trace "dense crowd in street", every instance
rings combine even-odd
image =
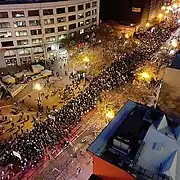
[[[1,152],[0,157],[0,164],[3,166],[7,165],[12,164],[11,168],[17,164],[21,164],[22,171],[21,176],[25,172],[27,168],[34,168],[40,161],[42,159],[47,148],[51,148],[60,143],[62,147],[68,143],[68,139],[71,134],[72,129],[81,121],[81,117],[89,111],[94,108],[95,108],[97,103],[100,98],[101,91],[109,91],[119,86],[128,82],[132,79],[134,71],[139,64],[150,59],[151,55],[158,50],[158,49],[170,36],[172,31],[176,28],[176,24],[173,18],[170,20],[164,21],[156,25],[152,28],[145,32],[140,34],[136,34],[136,38],[138,38],[141,43],[130,53],[126,54],[114,55],[113,63],[108,67],[101,72],[99,76],[95,77],[90,83],[88,87],[76,97],[71,100],[58,111],[49,116],[47,120],[42,122],[39,122],[34,119],[34,126],[32,130],[28,132],[23,132],[23,134],[18,136],[14,139],[8,140],[0,144],[0,148]],[[20,153],[20,158],[13,155],[13,151]],[[1,179],[6,179],[4,171],[1,174]]]

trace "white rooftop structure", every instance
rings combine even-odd
[[[149,171],[156,173],[160,172],[161,174],[165,174],[170,177],[174,180],[180,180],[180,125],[169,125],[165,115],[158,121],[157,121],[153,124],[152,124],[148,130],[144,139],[145,144],[142,150],[137,163],[140,166]]]

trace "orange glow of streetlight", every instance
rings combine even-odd
[[[127,38],[128,40],[129,36],[128,34],[127,34],[125,34],[125,38]]]
[[[147,29],[150,25],[150,23],[147,22],[146,25]]]
[[[157,17],[159,18],[157,19],[162,19],[163,18],[163,14],[161,13],[160,14],[159,13]]]
[[[83,61],[85,62],[89,62],[89,58],[87,57],[88,56],[84,57]]]
[[[114,111],[112,110],[108,110],[106,113],[106,118],[113,119],[115,115],[114,116]]]

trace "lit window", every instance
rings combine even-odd
[[[91,15],[91,11],[87,11],[86,13],[86,17],[90,16]]]
[[[12,33],[10,32],[0,32],[0,38],[5,38],[12,37]]]
[[[59,23],[66,22],[66,17],[60,17],[58,18],[57,19],[58,24]]]
[[[47,37],[46,40],[48,42],[55,42],[56,40],[55,36],[51,36],[53,37]]]
[[[67,27],[65,26],[61,26],[59,27],[58,28],[58,32],[65,31],[67,30]]]
[[[37,29],[35,30],[31,30],[31,35],[38,35],[42,34],[42,33],[41,29]]]
[[[27,31],[25,30],[23,31],[17,31],[15,32],[16,36],[16,37],[27,36]]]
[[[97,13],[97,9],[93,9],[95,10],[92,10],[92,15],[96,15]]]
[[[30,55],[30,50],[28,49],[23,49],[19,50],[19,55],[22,56],[26,55]]]
[[[12,14],[13,18],[18,18],[25,17],[24,11],[13,11]]]
[[[59,35],[58,38],[60,40],[64,39],[65,37],[66,39],[66,34],[61,34],[63,35]]]
[[[31,62],[31,57],[22,57],[21,59],[20,57],[21,64],[30,64]]]
[[[92,19],[92,22],[96,22],[97,20],[96,16],[95,18],[94,16]]]
[[[54,18],[50,18],[52,19],[44,19],[44,23],[45,25],[54,24]]]
[[[17,45],[28,45],[28,40],[17,40]]]
[[[82,21],[80,22],[78,22],[78,27],[84,26],[84,22]]]
[[[16,58],[11,58],[9,59],[5,59],[6,65],[8,67],[12,66],[16,66],[17,65],[17,61]]]
[[[78,32],[81,34],[85,33],[84,32],[84,29],[82,29]]]
[[[40,24],[40,20],[30,20],[29,23],[30,26],[39,26]]]
[[[4,53],[4,57],[12,57],[16,56],[16,50],[8,50]]]
[[[26,22],[24,21],[18,21],[14,22],[14,27],[26,27]]]
[[[77,15],[78,20],[79,19],[84,18],[84,13],[80,13],[78,14]]]
[[[42,38],[38,38],[36,39],[32,39],[32,44],[41,44],[42,42]]]
[[[89,19],[85,21],[85,24],[88,24],[92,21]]]

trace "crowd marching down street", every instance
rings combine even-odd
[[[171,35],[172,32],[177,28],[178,24],[176,24],[176,17],[173,16],[172,18],[161,22],[156,25],[152,28],[142,33],[136,34],[136,38],[140,40],[140,44],[129,53],[114,56],[113,62],[110,66],[105,69],[96,77],[91,81],[88,87],[76,97],[71,100],[65,105],[57,112],[53,113],[46,121],[39,122],[34,119],[34,126],[31,131],[23,132],[23,134],[18,136],[14,139],[7,140],[1,143],[0,146],[1,153],[0,156],[0,166],[5,166],[11,164],[13,168],[16,164],[21,164],[22,171],[21,175],[25,172],[27,168],[32,168],[36,167],[45,154],[47,148],[51,148],[60,143],[62,148],[67,142],[68,144],[68,139],[72,132],[72,129],[81,121],[81,117],[95,107],[100,98],[101,91],[110,91],[120,86],[129,82],[133,78],[133,73],[138,65],[150,59],[151,55],[157,51],[161,45],[163,45]],[[20,158],[14,156],[13,152],[17,152],[20,154]],[[0,179],[5,179],[2,174]]]

